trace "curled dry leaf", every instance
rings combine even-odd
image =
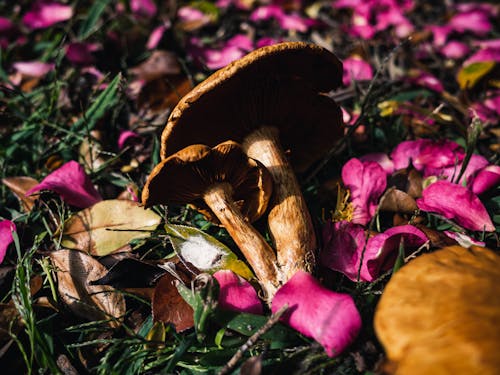
[[[26,196],[26,193],[37,185],[38,185],[38,181],[33,178],[25,176],[17,176],[15,177],[7,177],[2,179],[3,184],[7,186],[18,199],[24,211],[26,212],[30,212],[37,198],[33,196]]]
[[[79,251],[69,250],[61,250],[50,253],[50,258],[56,269],[58,284],[58,290],[61,298],[73,313],[88,320],[108,320],[110,326],[115,327],[119,326],[126,311],[125,300],[122,294],[109,286],[99,285],[90,285],[90,282],[103,277],[107,272],[106,268],[95,259],[89,255]]]
[[[181,73],[181,68],[179,63],[175,54],[167,51],[158,50],[153,52],[148,59],[139,65],[129,70],[140,79],[147,81],[150,81],[166,75],[176,75]]]
[[[497,353],[500,342],[500,285],[500,257],[490,249],[475,247],[468,249],[458,246],[452,246],[416,258],[400,269],[392,278],[386,287],[376,310],[374,324],[377,335],[384,347],[389,361],[387,371],[398,374],[497,374],[500,367],[500,358]]]
[[[389,188],[380,200],[379,209],[385,211],[396,212],[410,214],[414,213],[418,208],[415,199],[408,194],[403,191],[399,190],[395,188]]]
[[[62,247],[83,251],[100,256],[109,254],[126,246],[131,240],[149,237],[151,233],[161,221],[161,217],[151,210],[140,207],[137,202],[126,200],[107,200],[98,203],[73,215],[64,223]]]

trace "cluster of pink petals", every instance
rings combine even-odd
[[[353,281],[360,281],[371,282],[375,280],[384,272],[393,267],[399,251],[400,244],[402,244],[406,254],[417,249],[428,241],[426,235],[417,228],[411,225],[405,225],[393,227],[382,233],[377,234],[367,239],[365,228],[361,225],[345,221],[333,223],[327,223],[323,230],[324,245],[320,259],[322,265],[331,269],[342,273]]]
[[[324,287],[311,275],[303,271],[298,271],[289,281],[278,290],[272,302],[272,308],[273,314],[287,304],[288,309],[280,319],[285,323],[307,337],[311,337],[322,345],[329,356],[337,356],[349,345],[354,341],[360,331],[362,322],[358,311],[351,296],[347,294],[336,293]]]
[[[306,18],[294,13],[288,15],[283,9],[283,8],[277,5],[266,5],[256,8],[251,14],[249,19],[255,22],[269,20],[271,19],[276,20],[282,29],[287,30],[302,32],[306,32],[311,26],[316,24],[316,21]]]
[[[213,275],[218,282],[220,287],[218,302],[219,305],[222,309],[245,312],[259,315],[263,314],[263,309],[262,304],[253,286],[247,281],[230,270],[219,270]]]
[[[13,241],[12,232],[16,231],[15,225],[12,221],[8,220],[2,220],[0,223],[0,265],[4,259],[9,246]]]
[[[130,0],[130,8],[134,15],[149,18],[154,17],[157,11],[157,7],[154,1],[152,0]]]
[[[43,190],[50,190],[58,194],[66,203],[79,208],[86,208],[102,200],[102,198],[93,185],[91,180],[81,165],[75,161],[69,161],[45,177],[42,182],[27,192],[26,195],[30,195]]]
[[[490,232],[496,230],[484,206],[476,195],[470,190],[465,187],[446,181],[438,181],[423,189],[422,198],[417,199],[417,205],[422,211],[432,212],[454,221],[462,227],[475,231],[485,231]]]
[[[341,174],[344,186],[349,189],[351,196],[351,202],[354,209],[352,222],[364,225],[368,223],[375,214],[379,199],[385,190],[387,183],[387,178],[386,173],[382,167],[376,162],[370,161],[361,161],[356,158],[352,158],[343,166]]]
[[[48,0],[39,0],[34,3],[29,11],[23,15],[22,21],[25,26],[33,30],[46,28],[63,21],[70,19],[73,15],[73,10],[71,6]]]
[[[343,60],[343,85],[349,85],[352,81],[356,81],[371,80],[373,77],[373,70],[370,64],[358,56],[353,56],[347,58]]]
[[[347,8],[352,9],[352,21],[347,30],[351,35],[360,37],[364,39],[370,39],[378,32],[392,27],[397,38],[406,38],[415,28],[404,14],[413,8],[413,1],[381,0],[337,0],[333,2],[333,6],[338,9]]]
[[[472,106],[473,115],[475,115],[482,121],[486,123],[496,123],[500,117],[500,90],[497,90],[481,102],[475,103]]]

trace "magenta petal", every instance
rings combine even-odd
[[[475,33],[479,35],[483,35],[489,32],[492,28],[491,22],[489,21],[488,16],[485,11],[478,10],[468,11],[470,12],[459,13],[452,17],[448,23],[449,26],[458,32],[464,32],[469,31]]]
[[[89,43],[75,42],[69,44],[66,48],[66,58],[74,64],[83,65],[90,65],[95,63],[95,56],[92,54],[99,48],[99,44]]]
[[[26,76],[34,77],[38,78],[42,77],[46,74],[54,69],[55,64],[51,63],[46,63],[38,61],[26,61],[24,62],[17,62],[13,64],[14,69],[20,73]]]
[[[500,47],[487,47],[479,50],[467,59],[463,64],[464,67],[468,66],[474,63],[486,62],[491,61],[500,62]]]
[[[436,77],[429,73],[424,71],[417,71],[419,73],[409,79],[410,82],[440,93],[444,91],[443,85]]]
[[[236,47],[244,51],[248,52],[253,50],[254,49],[252,40],[246,35],[242,34],[238,34],[227,40],[226,45],[227,46]]]
[[[358,281],[358,274],[360,270],[359,265],[360,259],[365,246],[366,240],[365,228],[361,225],[346,221],[333,223],[331,222],[327,223],[323,229],[323,240],[324,246],[320,254],[320,261],[323,266],[342,273],[347,276],[351,281]]]
[[[461,161],[460,163],[446,167],[440,168],[425,167],[424,172],[424,177],[433,176],[437,176],[445,179],[451,182],[456,182],[458,176],[461,170],[463,164]],[[464,182],[468,182],[473,175],[488,165],[487,159],[480,155],[472,154],[462,177],[458,183],[463,184]]]
[[[22,21],[28,28],[33,29],[47,28],[57,23],[68,20],[72,17],[73,13],[71,6],[49,1],[40,0],[40,1],[35,2],[30,11],[29,11],[23,16]]]
[[[9,245],[13,242],[13,238],[12,234],[16,229],[15,225],[12,221],[8,220],[2,220],[0,223],[0,264],[2,263],[5,257]]]
[[[361,162],[359,159],[353,158],[346,163],[342,169],[342,179],[346,187],[350,190],[351,196],[351,201],[354,208],[353,218],[352,222],[364,225],[368,223],[375,213],[379,198],[385,190],[386,186],[386,173],[378,163],[374,162]]]
[[[457,41],[449,41],[445,46],[441,48],[440,52],[446,57],[450,59],[458,59],[462,58],[467,54],[468,54],[470,50],[467,44]]]
[[[363,162],[366,161],[370,161],[378,163],[384,170],[387,174],[391,174],[395,171],[393,162],[386,153],[376,152],[378,153],[372,153],[366,154],[360,157],[359,156],[359,160]]]
[[[483,247],[485,246],[485,242],[479,241],[471,237],[464,233],[448,231],[443,231],[444,234],[450,238],[456,241],[459,245],[463,247],[468,248],[472,246],[478,246]]]
[[[218,300],[219,306],[223,309],[250,313],[255,314],[263,314],[263,309],[262,304],[255,290],[252,285],[240,276],[229,270],[221,270],[214,273],[213,275],[217,280],[220,286],[220,291]]]
[[[459,185],[446,181],[437,181],[423,190],[422,197],[416,201],[418,206],[422,211],[434,212],[448,219],[453,220],[464,228],[476,231],[485,231],[490,232],[496,230],[484,206],[476,195],[471,191]]]
[[[472,180],[469,186],[473,193],[478,195],[483,193],[495,187],[499,186],[500,182],[500,166],[495,165],[487,166],[478,172],[477,174]]]
[[[102,198],[93,185],[89,177],[85,172],[83,167],[75,161],[69,161],[45,177],[42,182],[27,192],[27,196],[42,190],[50,190],[55,192],[60,195],[65,202],[76,207],[85,208],[90,206],[102,200]]]
[[[399,253],[399,247],[402,241],[406,255],[413,250],[417,249],[428,241],[427,236],[419,229],[411,225],[403,225],[390,228],[383,233],[376,235],[368,240],[363,258],[363,263],[360,274],[360,280],[365,281],[373,281],[379,277],[381,273],[392,269]]]
[[[205,61],[207,67],[213,70],[221,68],[238,59],[244,56],[245,52],[237,47],[231,46],[227,46],[219,50],[210,50],[208,49],[204,51]]]
[[[349,57],[343,61],[343,85],[349,85],[351,81],[355,81],[370,80],[373,78],[373,70],[370,64],[362,59],[358,57]]]
[[[286,304],[289,308],[280,319],[305,336],[313,338],[323,346],[327,354],[332,357],[340,354],[346,347],[352,343],[360,331],[362,322],[358,311],[351,296],[347,294],[336,293],[324,287],[311,275],[303,271],[298,271],[289,281],[278,290],[272,302],[272,312],[276,312]]]
[[[272,18],[276,18],[278,19],[285,14],[284,13],[284,12],[281,7],[280,7],[276,5],[268,5],[266,6],[261,6],[257,8],[252,12],[250,16],[250,20],[255,22],[258,21],[264,20],[268,20]]]
[[[156,5],[153,0],[130,0],[130,7],[132,11],[135,15],[141,16],[149,18],[153,17],[156,13],[157,9]]]
[[[166,24],[162,24],[154,29],[151,33],[145,46],[149,49],[154,49],[157,47],[163,36],[165,31],[167,30],[170,25]]]
[[[118,140],[118,147],[120,150],[124,148],[127,143],[137,141],[140,139],[140,136],[134,132],[129,130],[125,130],[120,133]]]

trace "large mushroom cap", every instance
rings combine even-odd
[[[498,374],[500,367],[500,357],[498,353],[500,343],[500,257],[489,249],[474,247],[468,249],[457,246],[453,246],[420,256],[399,270],[392,278],[386,287],[376,310],[374,322],[376,333],[384,347],[388,358],[392,364],[392,372],[398,374]]]
[[[280,129],[280,138],[283,148],[291,151],[291,162],[297,170],[302,171],[325,153],[334,143],[342,133],[340,108],[332,99],[323,94],[341,85],[342,77],[342,64],[334,54],[316,45],[299,42],[288,42],[261,48],[219,70],[197,86],[181,100],[173,110],[162,135],[162,144],[161,155],[163,159],[194,142],[213,146],[227,139],[232,139],[241,143],[246,135],[261,126],[274,126]]]
[[[272,180],[266,169],[261,166],[259,162],[247,157],[242,150],[240,145],[232,141],[227,141],[212,148],[199,144],[188,146],[164,160],[154,168],[149,177],[143,190],[142,199],[143,204],[147,207],[157,204],[175,203],[180,204],[192,203],[203,212],[208,212],[211,219],[215,218],[203,199],[204,194],[209,187],[215,184],[226,182],[232,186],[234,200],[238,205],[243,215],[251,222],[262,216],[266,209],[272,192]]]

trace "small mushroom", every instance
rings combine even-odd
[[[316,45],[299,42],[288,42],[258,49],[218,71],[196,87],[182,99],[174,109],[163,132],[161,155],[163,159],[192,143],[201,143],[213,146],[228,139],[240,142],[248,156],[261,162],[269,171],[274,181],[274,196],[268,220],[271,236],[278,252],[278,262],[283,274],[281,282],[285,282],[298,270],[310,271],[314,265],[315,252],[317,244],[311,218],[294,171],[303,172],[328,151],[343,134],[341,109],[332,99],[323,93],[340,86],[342,79],[342,64],[332,53]]]
[[[256,229],[249,223],[258,219],[265,211],[272,192],[272,181],[266,169],[260,163],[246,156],[239,144],[232,141],[228,141],[211,148],[204,145],[191,145],[165,159],[155,167],[148,178],[143,191],[142,202],[147,207],[157,204],[175,203],[180,204],[190,203],[204,210],[208,210],[220,220],[240,249],[257,276],[268,299],[272,298],[278,285],[275,253]]]
[[[450,246],[428,254],[424,254],[411,261],[397,272],[386,286],[376,310],[374,320],[375,331],[386,352],[388,361],[385,366],[385,372],[397,374],[497,374],[500,367],[500,357],[497,352],[500,344],[500,255],[486,248]]]

